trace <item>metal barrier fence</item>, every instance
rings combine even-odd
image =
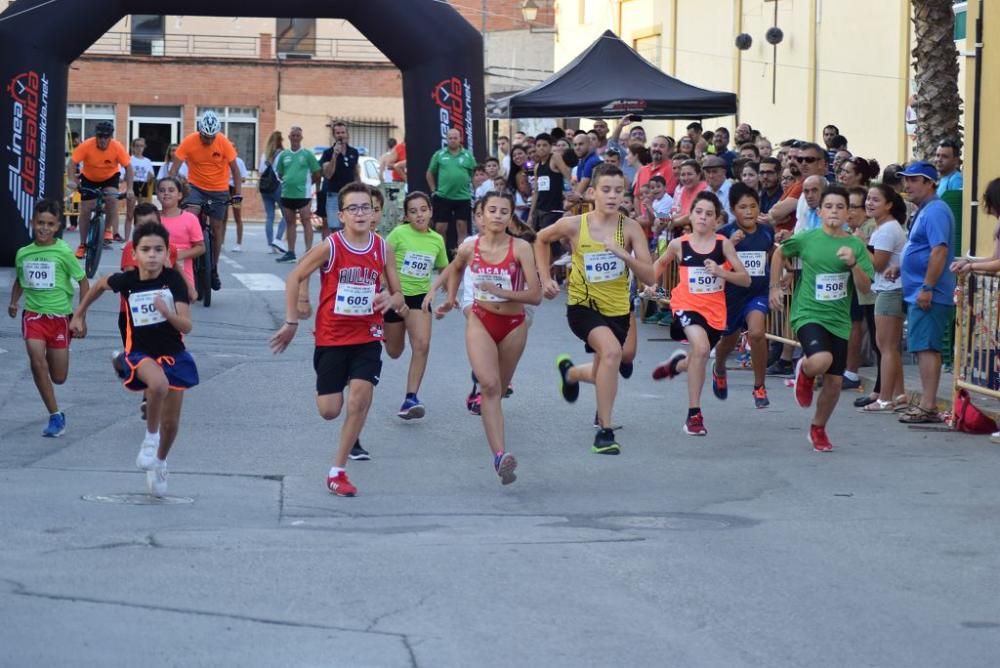
[[[788,282],[788,288],[783,290],[783,309],[779,312],[769,310],[766,320],[766,339],[797,347],[800,346],[790,325],[790,313],[796,278],[796,272],[785,271],[784,277]]]
[[[956,388],[1000,400],[1000,276],[993,274],[972,273],[966,276],[960,276],[955,295],[956,307],[955,354],[954,365],[954,384]]]

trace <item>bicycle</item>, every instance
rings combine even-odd
[[[193,270],[195,287],[198,294],[198,299],[206,308],[210,307],[212,299],[212,274],[213,268],[212,259],[214,236],[211,225],[209,212],[213,204],[213,201],[204,201],[199,206],[198,220],[202,230],[206,252],[200,256],[194,259]],[[241,202],[242,198],[231,197],[224,202],[225,207]],[[182,209],[186,205],[182,203]]]
[[[99,189],[80,186],[79,191],[83,194],[92,194],[96,196],[95,205],[90,217],[87,239],[82,240],[85,245],[85,272],[88,279],[93,278],[98,268],[104,245],[104,238],[105,198],[111,194]],[[115,193],[115,199],[119,201],[127,198],[127,193]]]

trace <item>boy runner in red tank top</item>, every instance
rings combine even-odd
[[[387,310],[403,308],[404,301],[391,250],[381,237],[371,231],[371,220],[374,214],[370,191],[365,184],[354,182],[342,188],[339,194],[340,219],[345,228],[310,250],[291,273],[286,282],[286,321],[271,340],[272,352],[283,352],[294,337],[299,325],[298,302],[301,284],[318,268],[321,272],[321,293],[316,309],[314,366],[317,376],[317,405],[320,415],[328,421],[339,416],[344,406],[344,388],[349,390],[347,413],[340,434],[340,444],[327,478],[328,491],[339,496],[355,496],[358,490],[348,479],[344,468],[353,445],[357,442],[372,401],[374,387],[379,382],[383,333],[383,315]],[[389,291],[378,292],[384,280]]]

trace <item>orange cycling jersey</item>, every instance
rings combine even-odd
[[[200,134],[196,132],[188,135],[176,149],[175,156],[179,159],[186,161],[188,168],[188,181],[194,186],[204,191],[215,192],[229,191],[230,163],[237,158],[237,152],[229,140],[222,134],[217,134],[211,143],[206,145],[201,141]]]
[[[130,164],[130,157],[123,144],[114,139],[110,139],[107,149],[101,150],[97,145],[96,137],[91,137],[80,144],[72,153],[71,160],[77,164],[82,163],[81,173],[87,180],[95,183],[104,182],[118,174],[120,168]]]

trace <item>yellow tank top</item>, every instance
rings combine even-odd
[[[597,311],[606,316],[620,316],[629,314],[630,300],[630,278],[626,263],[608,251],[603,242],[595,241],[589,234],[588,214],[583,214],[581,221],[578,243],[572,254],[572,269],[568,283],[568,305],[582,305]],[[615,238],[618,244],[624,247],[624,219],[619,217]]]

